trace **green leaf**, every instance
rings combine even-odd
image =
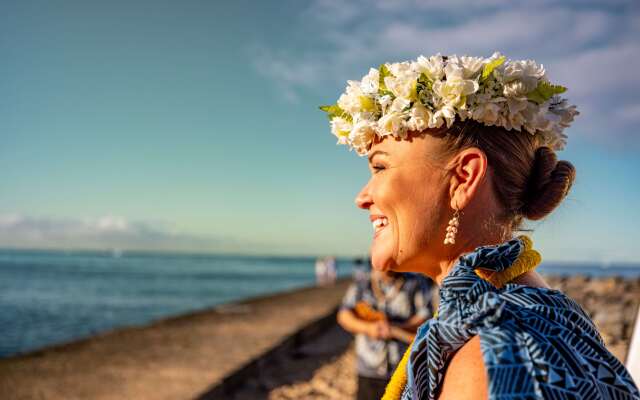
[[[351,122],[353,118],[336,104],[333,105],[328,105],[320,106],[319,109],[326,112],[328,117],[330,120],[336,117],[340,117],[345,119],[346,120]]]
[[[538,104],[541,104],[547,101],[554,95],[564,93],[568,88],[559,85],[555,85],[548,83],[550,82],[542,81],[538,83],[538,86],[534,90],[527,94],[527,98],[532,101]]]
[[[384,78],[388,76],[392,76],[391,72],[390,72],[385,64],[381,64],[379,68],[379,94],[383,95],[382,94],[382,92],[387,92],[388,90],[384,82]]]
[[[371,98],[367,96],[359,96],[359,101],[361,106],[364,111],[373,112],[377,111],[376,110],[376,102]]]
[[[432,89],[432,85],[433,83],[425,73],[421,73],[417,81],[418,85],[418,91],[425,90],[430,90]],[[422,88],[419,87],[422,86]]]
[[[427,91],[427,92],[432,90],[432,85],[433,83],[425,73],[421,73],[417,81],[416,86],[415,93],[416,91],[416,99],[421,99],[421,93],[425,91]]]
[[[483,68],[483,69],[480,81],[483,82],[488,79],[492,72],[498,67],[504,63],[506,59],[505,56],[502,56],[497,59],[490,62],[486,64]]]
[[[418,98],[418,83],[419,82],[415,81],[412,86],[411,89],[409,96],[409,99],[413,101],[417,100]]]

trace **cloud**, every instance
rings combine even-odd
[[[625,41],[602,48],[585,51],[572,57],[565,58],[553,63],[553,78],[561,81],[571,88],[572,96],[578,96],[582,99],[587,100],[596,94],[606,92],[628,93],[637,97],[640,84],[637,73],[640,69],[640,43],[636,40]]]
[[[81,219],[68,218],[35,217],[16,214],[5,214],[0,216],[0,246],[5,247],[36,248],[57,248],[120,249],[171,250],[184,250],[201,251],[215,249],[225,245],[233,245],[233,240],[221,238],[197,236],[176,231],[170,224],[160,222],[140,221],[130,221],[121,216],[107,215],[102,217]]]
[[[631,124],[640,124],[640,104],[633,104],[620,109],[614,116],[622,120]]]
[[[476,18],[470,18],[461,23],[438,27],[421,26],[420,24],[397,21],[392,22],[381,32],[377,41],[384,48],[400,50],[409,54],[430,53],[441,52],[445,54],[465,53],[490,55],[493,50],[498,50],[512,57],[531,57],[540,55],[555,56],[563,55],[569,52],[574,53],[583,47],[606,36],[616,26],[614,17],[598,11],[575,12],[567,9],[555,8],[543,10],[524,8],[502,11]]]
[[[568,97],[583,111],[578,120],[581,131],[595,141],[609,141],[613,137],[640,144],[637,136],[629,135],[629,124],[638,121],[632,107],[639,103],[640,83],[636,76],[640,66],[640,8],[631,1],[621,0],[605,4],[581,0],[563,2],[545,1],[533,4],[523,1],[485,0],[477,2],[400,0],[391,2],[382,0],[345,2],[334,0],[315,0],[305,9],[292,25],[291,41],[257,45],[260,49],[260,64],[255,67],[273,81],[275,86],[290,100],[298,100],[302,91],[311,90],[319,92],[364,75],[370,66],[386,61],[413,59],[420,54],[467,54],[488,56],[497,50],[511,58],[533,58],[547,66],[550,79],[569,88]],[[599,134],[605,125],[608,132],[606,136]]]

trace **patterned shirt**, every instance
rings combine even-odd
[[[625,367],[606,348],[593,323],[579,305],[559,291],[543,288],[536,288],[515,284],[508,284],[499,289],[477,276],[473,269],[480,268],[501,272],[509,267],[523,251],[524,245],[520,239],[514,239],[500,245],[479,247],[473,252],[462,256],[442,283],[437,318],[428,321],[419,328],[410,354],[407,373],[408,382],[402,396],[403,400],[432,399],[437,397],[447,365],[456,351],[475,335],[479,336],[484,364],[488,374],[489,399],[640,399],[640,394]]]
[[[373,310],[384,313],[391,324],[402,324],[415,316],[426,318],[432,317],[432,284],[430,280],[415,274],[403,274],[387,283],[381,280],[379,286],[384,297],[379,300],[375,296],[369,274],[356,279],[348,289],[344,297],[341,308],[354,311],[358,303],[364,302]],[[360,333],[355,335],[355,347],[357,358],[357,368],[359,376],[388,379],[409,345],[396,339],[384,340],[374,339],[364,334]]]

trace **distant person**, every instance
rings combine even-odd
[[[327,286],[332,285],[335,283],[337,276],[336,260],[335,257],[329,256],[325,257],[316,259],[315,267],[316,281],[318,286]]]
[[[315,267],[316,283],[319,286],[324,286],[326,283],[326,265],[324,261],[324,258],[317,258],[315,263]]]
[[[338,316],[338,322],[346,330],[354,334],[357,363],[358,384],[357,399],[379,399],[384,392],[386,384],[412,339],[418,326],[432,316],[433,310],[431,301],[432,293],[431,281],[413,274],[403,274],[390,271],[386,272],[373,270],[370,274],[364,274],[354,280],[345,295]]]
[[[332,285],[335,283],[337,276],[337,269],[336,258],[332,256],[329,256],[325,258],[326,283],[328,285]]]

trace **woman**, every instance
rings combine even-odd
[[[424,273],[441,286],[438,316],[420,327],[413,343],[388,384],[385,399],[584,398],[635,399],[640,397],[637,387],[622,364],[607,351],[593,323],[575,302],[549,287],[533,269],[541,261],[528,236],[513,237],[525,219],[538,220],[548,215],[566,197],[575,177],[574,166],[555,157],[567,140],[563,132],[578,112],[559,96],[567,89],[548,82],[543,68],[532,61],[508,61],[498,53],[487,59],[472,57],[419,57],[416,61],[382,65],[379,69],[373,69],[360,81],[351,81],[336,105],[320,107],[328,113],[338,142],[368,156],[372,177],[356,198],[358,207],[368,210],[375,230],[371,251],[373,265],[376,269]]]

